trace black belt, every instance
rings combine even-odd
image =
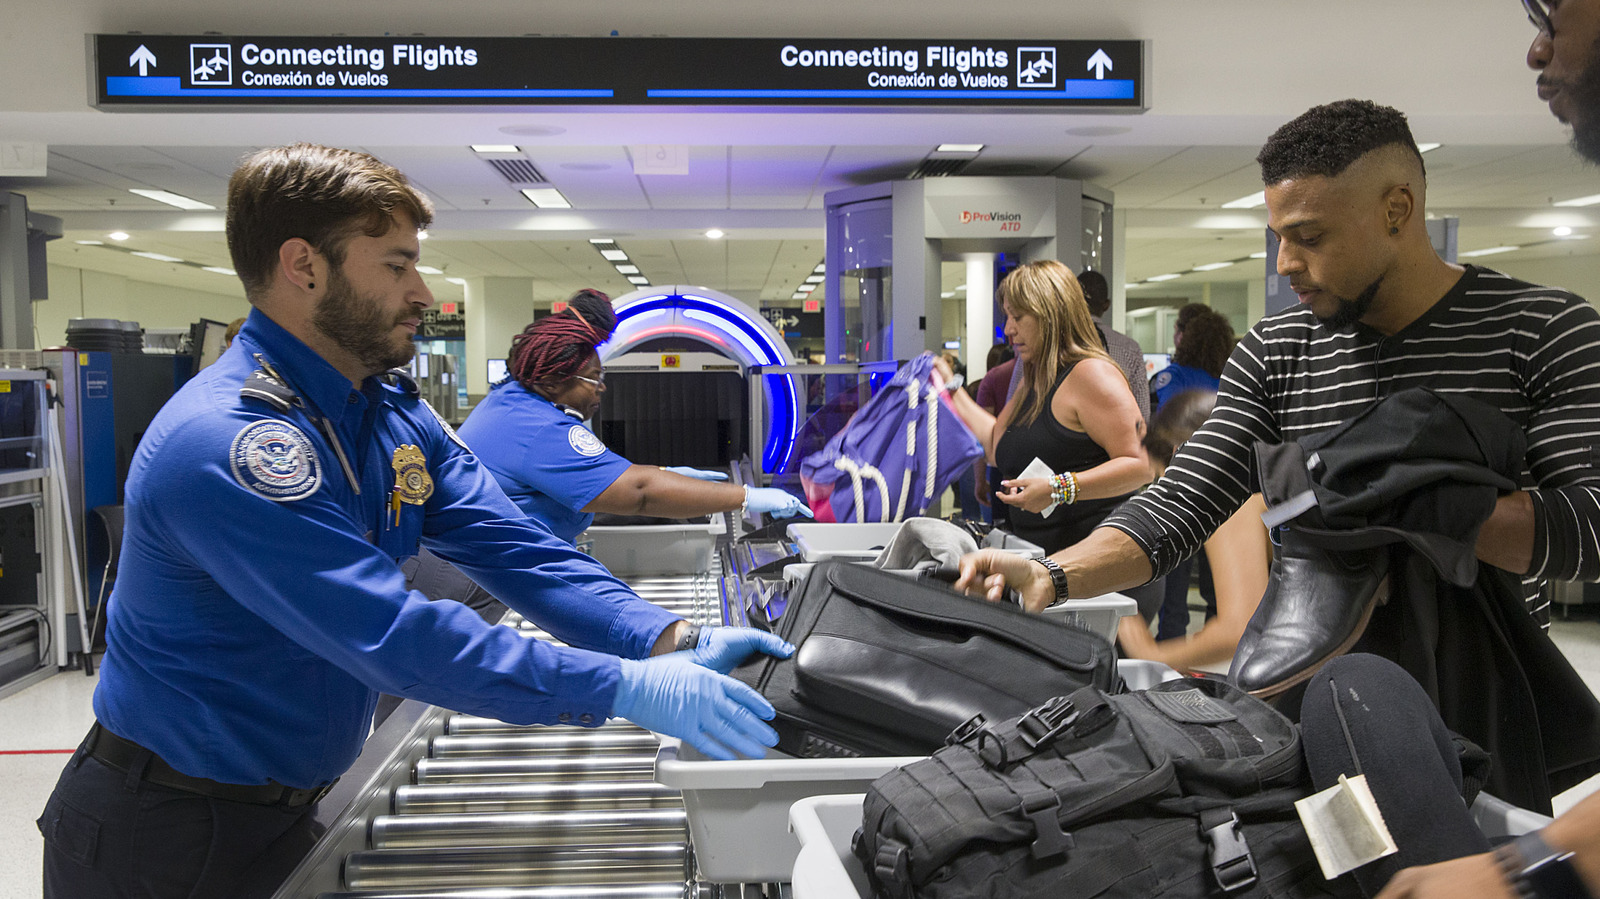
[[[176,770],[147,748],[114,734],[95,722],[84,744],[89,755],[119,770],[128,771],[147,758],[141,779],[151,783],[222,800],[261,805],[276,805],[293,808],[312,804],[323,798],[338,780],[317,788],[297,789],[273,782],[262,785],[243,785],[223,783],[206,778],[190,776]]]

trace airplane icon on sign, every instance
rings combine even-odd
[[[231,46],[224,44],[190,44],[191,82],[196,84],[217,85],[228,85],[232,84],[231,69]]]

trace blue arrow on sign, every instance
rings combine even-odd
[[[1095,76],[1096,80],[1103,80],[1105,70],[1114,68],[1112,61],[1102,48],[1097,50],[1089,59],[1086,68],[1095,70]]]
[[[146,46],[141,44],[129,58],[129,66],[137,66],[141,77],[147,76],[148,68],[157,64],[157,58]]]

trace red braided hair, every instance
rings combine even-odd
[[[508,375],[529,390],[536,384],[548,384],[569,379],[582,369],[599,344],[608,339],[615,328],[616,318],[608,295],[585,288],[570,298],[568,309],[530,323],[512,341],[507,364]]]

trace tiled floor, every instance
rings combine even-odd
[[[85,677],[81,672],[65,672],[0,701],[0,899],[39,899],[39,861],[42,843],[33,822],[42,809],[59,771],[94,719],[89,705],[96,678]],[[1600,693],[1600,616],[1592,612],[1581,618],[1555,622],[1551,634],[1590,687]],[[1556,798],[1558,813],[1589,793],[1600,791],[1600,775]]]

